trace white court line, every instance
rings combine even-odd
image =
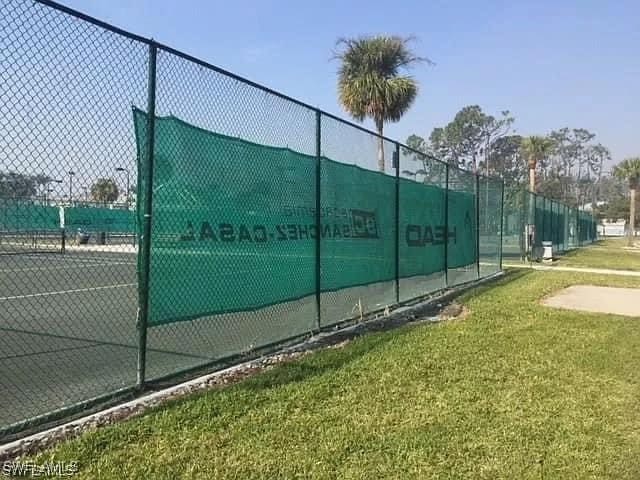
[[[0,269],[0,273],[15,273],[35,271],[46,273],[46,272],[54,270],[64,270],[78,268],[87,268],[103,266],[120,265],[131,265],[135,267],[136,263],[123,262],[121,263],[87,263],[79,265],[64,266],[58,267],[50,267],[46,266],[29,268],[4,269]]]
[[[50,292],[46,292],[33,294],[10,296],[4,297],[0,297],[0,301],[4,301],[16,299],[31,298],[35,297],[48,296],[67,294],[80,292],[95,291],[107,289],[111,289],[120,288],[126,287],[137,286],[137,283],[131,283],[127,284],[120,284],[78,289]]]
[[[69,263],[76,264],[92,264],[97,262],[104,263],[111,263],[115,261],[115,263],[120,263],[124,262],[132,264],[136,264],[136,262],[123,258],[103,257],[81,258],[71,256],[69,257],[61,257],[55,258],[47,257],[44,261],[42,256],[23,255],[14,259],[7,259],[6,262],[1,262],[7,264],[12,263],[16,263],[25,258],[32,260],[39,259],[39,263],[58,264],[65,264]]]
[[[63,256],[56,259],[49,258],[48,260],[54,260],[50,263],[78,263],[76,264],[85,263],[89,263],[102,262],[107,263],[114,262],[120,262],[127,261],[131,263],[135,263],[125,258],[119,257],[121,258],[107,257],[94,257],[80,258],[72,256]]]

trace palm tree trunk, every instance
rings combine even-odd
[[[530,192],[535,193],[536,193],[536,183],[535,172],[535,168],[529,168],[529,188]]]
[[[632,246],[634,241],[635,227],[635,206],[636,188],[630,188],[630,217],[628,237],[628,242],[629,246]]]
[[[383,121],[377,119],[375,120],[377,132],[379,134],[378,141],[378,150],[377,154],[378,160],[378,170],[381,172],[385,172],[384,144],[384,141],[382,137],[383,133]]]

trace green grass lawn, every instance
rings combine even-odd
[[[564,266],[618,269],[640,271],[640,249],[631,250],[624,248],[628,245],[626,239],[609,239],[598,242],[594,245],[580,248],[570,252],[560,257],[558,264]]]
[[[122,424],[94,431],[39,456],[36,460],[78,460],[81,478],[132,478],[273,479],[277,478],[416,479],[434,478],[487,479],[640,479],[640,319],[548,309],[538,304],[540,298],[566,286],[578,283],[640,287],[640,279],[557,272],[517,271],[498,284],[473,290],[461,299],[471,312],[464,318],[433,325],[416,325],[362,337],[343,348],[325,350],[256,376],[237,385],[187,398]]]

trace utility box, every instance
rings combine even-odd
[[[542,256],[543,262],[547,263],[551,263],[553,260],[553,243],[550,241],[543,241],[542,244],[543,249]]]

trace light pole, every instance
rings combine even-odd
[[[129,210],[130,206],[130,173],[129,169],[122,167],[117,167],[115,170],[118,172],[126,172],[126,200],[127,210]]]
[[[45,191],[44,198],[45,202],[45,206],[49,204],[49,195],[47,195],[53,191],[54,190],[48,187],[52,183],[56,183],[61,184],[63,181],[60,179],[51,179],[51,178],[44,182]]]
[[[70,170],[68,171],[69,179],[69,202],[70,206],[72,204],[73,186],[73,177],[75,174],[76,173],[72,170]]]

